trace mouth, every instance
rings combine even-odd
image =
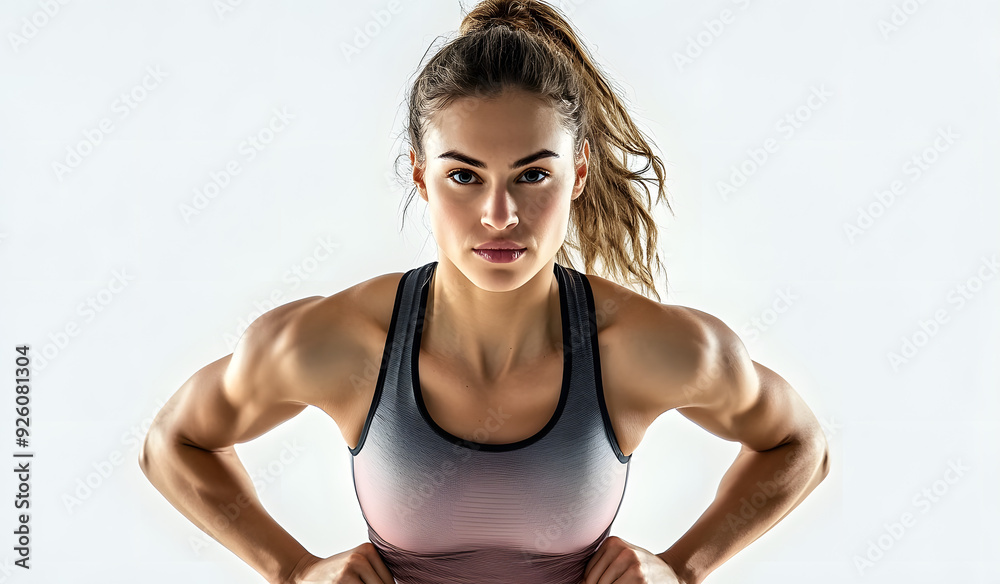
[[[514,249],[508,249],[498,248],[494,249],[486,248],[474,248],[473,252],[480,257],[492,263],[507,263],[515,261],[522,256],[526,252],[526,248]]]
[[[478,251],[501,250],[523,250],[527,248],[519,243],[509,240],[494,240],[486,242],[475,247],[473,249]]]

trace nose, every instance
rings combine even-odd
[[[482,219],[482,224],[490,227],[498,231],[501,231],[518,224],[516,204],[513,197],[509,193],[504,184],[497,187],[488,196],[484,204]]]

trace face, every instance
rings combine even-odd
[[[450,261],[474,284],[485,290],[506,291],[519,287],[549,264],[562,245],[567,231],[571,201],[580,196],[586,179],[590,145],[585,141],[579,152],[573,150],[573,137],[561,125],[554,109],[534,94],[520,90],[509,90],[495,99],[460,98],[432,116],[425,132],[425,163],[418,167],[412,149],[410,153],[414,181],[419,194],[428,204],[432,228],[442,261]],[[515,260],[504,263],[491,262],[474,250],[491,247],[487,243],[496,240],[510,240],[525,250]]]

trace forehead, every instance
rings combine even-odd
[[[572,149],[572,136],[561,126],[559,117],[554,108],[541,97],[523,90],[509,90],[496,98],[485,99],[470,97],[459,98],[429,117],[425,135],[428,158],[433,159],[439,153],[453,149],[488,162],[491,158],[495,160],[514,160],[541,148],[548,148],[555,151]]]

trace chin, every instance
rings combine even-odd
[[[493,292],[505,292],[518,289],[536,275],[539,268],[533,260],[533,255],[529,251],[512,262],[500,263],[492,263],[482,258],[473,252],[469,253],[469,261],[463,263],[460,268],[469,280],[481,289]]]

